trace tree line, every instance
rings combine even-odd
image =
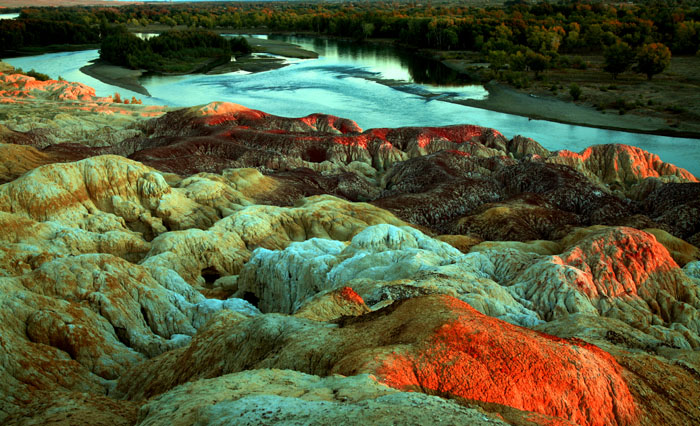
[[[99,43],[101,39],[99,27],[68,21],[60,21],[49,19],[26,18],[13,20],[0,20],[0,57],[5,57],[27,47],[32,47],[65,44],[75,45],[94,44]]]
[[[601,53],[630,48],[634,57],[634,63],[640,71],[646,62],[642,57],[665,57],[666,52],[676,54],[696,54],[700,48],[700,13],[696,1],[670,0],[652,0],[629,3],[610,4],[597,1],[573,1],[528,3],[522,0],[510,0],[500,7],[474,7],[452,0],[422,3],[409,2],[315,3],[220,3],[127,5],[116,7],[28,8],[22,10],[20,20],[68,22],[93,29],[109,24],[123,24],[133,28],[152,24],[210,29],[216,28],[304,32],[363,40],[369,38],[387,38],[411,47],[453,51],[478,51],[493,64],[515,70],[530,69],[536,72],[552,67],[580,66],[562,56],[590,53]],[[610,64],[614,76],[623,64]],[[652,49],[656,55],[646,54]]]

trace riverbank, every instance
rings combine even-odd
[[[700,138],[700,125],[690,125],[671,127],[666,120],[656,117],[647,117],[630,114],[623,115],[601,112],[591,107],[583,106],[549,97],[542,97],[532,94],[523,93],[500,83],[493,81],[483,85],[490,95],[482,100],[461,100],[456,103],[472,107],[527,117],[531,119],[552,121],[567,124],[621,131],[679,137]]]
[[[143,70],[133,70],[118,66],[113,65],[100,59],[96,59],[92,64],[81,67],[80,71],[87,75],[104,83],[116,86],[142,94],[146,96],[151,96],[147,89],[140,83],[139,79],[143,74]]]
[[[219,74],[242,71],[250,73],[257,73],[280,68],[289,64],[286,58],[311,59],[319,57],[316,52],[310,51],[293,44],[279,41],[259,39],[251,37],[244,37],[257,54],[240,57],[227,63],[214,67],[205,74]],[[98,58],[91,64],[80,68],[81,72],[104,83],[116,86],[142,94],[146,96],[151,96],[147,89],[139,82],[145,70],[135,70],[113,65]],[[156,29],[150,28],[151,33],[157,33]],[[271,56],[266,55],[284,56],[284,58]]]
[[[695,138],[700,137],[700,57],[674,57],[669,68],[649,81],[642,75],[629,72],[621,74],[616,80],[603,70],[602,56],[590,55],[581,58],[587,65],[586,69],[558,69],[543,71],[541,79],[535,79],[533,74],[523,73],[529,79],[527,87],[516,88],[501,81],[493,81],[485,85],[490,94],[486,100],[459,102],[466,105],[506,113],[569,124],[631,132]],[[445,58],[446,52],[430,52],[453,70],[471,75],[482,71],[488,64],[478,63],[478,54],[471,52],[463,52],[464,59]],[[573,84],[580,86],[581,94],[579,100],[574,100],[568,91]]]
[[[484,100],[462,100],[453,102],[468,106],[540,120],[626,132],[692,138],[700,138],[700,57],[674,57],[668,70],[649,81],[641,75],[626,73],[613,82],[610,76],[602,70],[602,57],[592,55],[584,58],[589,67],[585,70],[548,70],[540,81],[532,78],[529,87],[519,89],[502,82],[494,81],[484,84],[490,95]],[[468,60],[447,59],[444,52],[421,48],[418,53],[434,60],[439,60],[450,69],[478,80],[480,72],[489,65],[478,61],[478,52],[468,52]],[[241,33],[296,35],[322,37],[312,32],[282,32],[263,29],[248,29]],[[401,48],[415,50],[392,39],[366,39],[365,43],[396,46]],[[584,92],[579,101],[574,102],[568,92],[569,86],[574,83],[579,84]],[[341,37],[321,36],[325,38],[349,40]],[[551,90],[555,84],[558,91]]]

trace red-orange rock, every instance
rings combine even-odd
[[[385,309],[358,317],[346,317],[338,321],[336,327],[279,315],[268,315],[242,321],[234,319],[236,333],[230,332],[232,326],[222,314],[202,333],[195,337],[190,347],[165,354],[139,365],[122,376],[117,389],[118,394],[137,399],[161,393],[180,383],[252,368],[286,368],[317,375],[371,373],[387,384],[400,389],[493,402],[566,419],[584,425],[634,424],[640,415],[618,365],[611,356],[594,346],[578,341],[568,341],[521,328],[480,314],[466,304],[448,296],[427,296],[397,302]]]

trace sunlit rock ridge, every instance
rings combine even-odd
[[[228,102],[176,109],[116,103],[75,82],[41,81],[6,71],[0,83],[0,423],[93,425],[288,424],[652,425],[700,424],[700,183],[693,175],[635,147],[594,142],[583,152],[549,151],[528,137],[506,138],[496,130],[471,125],[362,130],[351,120],[320,114],[299,118],[278,117]]]

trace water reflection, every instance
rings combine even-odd
[[[299,36],[277,35],[270,35],[269,39],[287,42],[299,45],[303,48],[315,51],[323,58],[338,61],[350,61],[379,70],[383,78],[436,86],[463,86],[480,84],[472,79],[451,69],[440,62],[426,56],[418,55],[413,51],[407,49],[397,48],[391,45],[367,44],[343,40]]]

